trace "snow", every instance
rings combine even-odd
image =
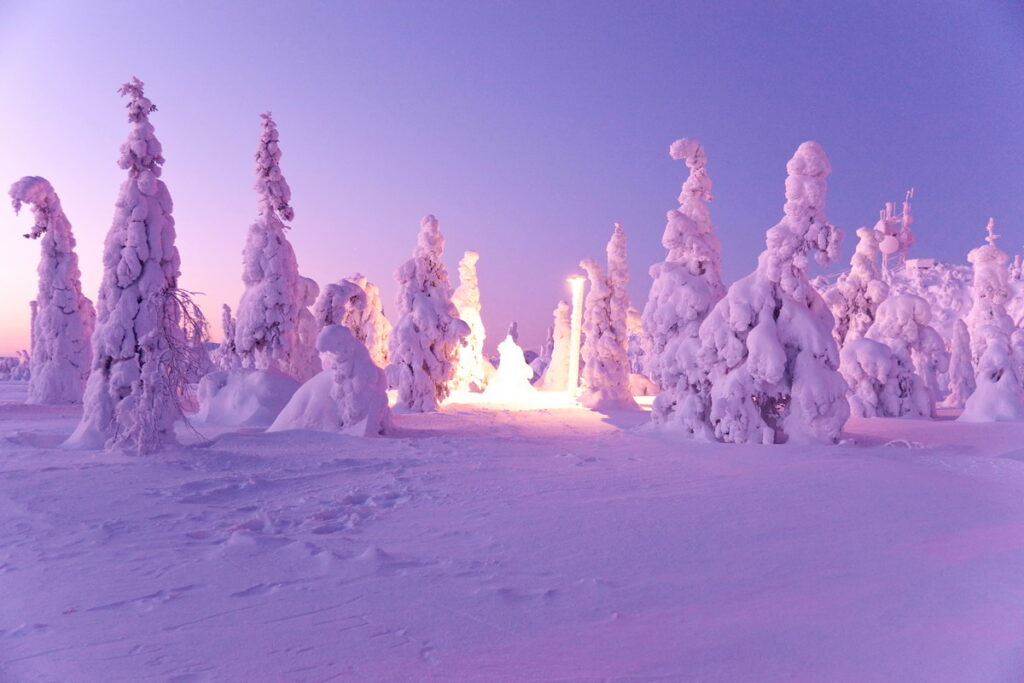
[[[300,386],[296,380],[278,371],[245,368],[239,369],[215,371],[203,377],[199,383],[197,393],[200,408],[193,419],[200,424],[233,427],[267,427],[273,422]]]
[[[368,350],[349,328],[338,325],[327,325],[318,335],[316,348],[329,359],[328,368],[317,374],[298,389],[270,426],[268,432],[303,429],[337,432],[354,436],[378,436],[387,433],[391,422],[385,372],[372,361]]]
[[[829,448],[739,446],[685,441],[631,429],[645,414],[610,418],[575,407],[507,411],[475,403],[445,405],[441,412],[401,416],[393,438],[367,439],[317,432],[227,434],[145,458],[57,450],[81,414],[77,406],[24,406],[25,384],[0,384],[0,553],[5,608],[0,613],[0,676],[6,680],[394,680],[1018,680],[1024,672],[1020,652],[1024,610],[1024,424],[971,425],[944,420],[850,419],[843,444]]]
[[[545,365],[543,373],[536,385],[539,389],[550,391],[567,391],[569,379],[569,351],[571,332],[571,309],[569,303],[565,301],[559,301],[553,313],[553,325],[550,329],[551,335],[551,354]]]
[[[495,400],[513,402],[531,401],[539,391],[531,383],[533,376],[533,370],[526,361],[523,351],[518,345],[510,333],[498,346],[500,361],[496,370],[483,393],[488,400]]]
[[[40,238],[41,256],[38,268],[39,282],[37,298],[31,304],[31,352],[28,402],[36,404],[75,403],[82,400],[91,364],[91,337],[95,323],[95,311],[92,303],[82,292],[77,256],[74,250],[76,244],[69,221],[63,211],[60,200],[53,187],[44,177],[27,176],[14,183],[9,192],[15,212],[19,212],[23,204],[30,204],[36,222],[27,238]]]

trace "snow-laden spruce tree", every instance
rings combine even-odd
[[[715,234],[707,203],[712,200],[712,184],[706,168],[707,159],[703,148],[697,140],[687,138],[675,141],[669,148],[672,159],[684,159],[690,171],[678,198],[680,206],[667,212],[667,220],[661,243],[668,252],[665,261],[652,266],[649,271],[653,281],[641,320],[648,340],[645,354],[647,377],[667,392],[655,420],[670,421],[675,404],[684,400],[695,369],[692,365],[699,326],[715,304],[725,293],[720,273],[720,242]]]
[[[417,245],[412,257],[397,269],[395,277],[399,287],[395,302],[399,317],[389,340],[390,364],[388,368],[388,381],[398,388],[396,412],[433,412],[449,393],[449,385],[454,377],[458,348],[470,331],[468,325],[460,319],[451,300],[452,292],[447,271],[442,261],[444,242],[437,219],[428,214],[421,221]]]
[[[840,371],[849,386],[848,399],[852,417],[898,417],[906,415],[919,415],[912,400],[915,395],[908,387],[920,386],[920,379],[905,364],[898,362],[897,358],[887,344],[868,338],[863,337],[849,340],[840,350]]]
[[[366,300],[365,308],[348,310],[341,323],[349,328],[353,333],[367,348],[371,358],[378,367],[385,368],[389,363],[388,346],[388,339],[392,329],[391,323],[385,318],[379,287],[358,273],[348,279],[362,289]]]
[[[35,223],[25,238],[40,239],[41,259],[37,270],[39,277],[37,298],[32,304],[31,347],[31,375],[28,387],[27,404],[49,404],[78,403],[82,399],[90,369],[91,353],[90,341],[95,322],[95,312],[91,301],[83,295],[73,234],[70,223],[63,212],[58,195],[45,178],[29,176],[21,179],[12,185],[9,192],[15,212],[19,212],[23,204],[31,205]]]
[[[874,323],[866,332],[866,338],[886,345],[892,353],[892,374],[898,378],[888,389],[894,394],[887,398],[887,409],[878,415],[897,417],[933,417],[935,410],[935,372],[944,372],[948,365],[948,359],[940,336],[930,325],[930,312],[928,304],[923,298],[909,294],[900,294],[885,299],[876,310]]]
[[[526,361],[523,350],[509,334],[498,346],[500,361],[483,394],[492,400],[518,402],[527,400],[536,395],[538,390],[530,382],[533,376],[533,370]]]
[[[122,145],[118,165],[128,173],[117,198],[114,220],[105,240],[103,260],[104,270],[97,305],[97,323],[92,339],[92,369],[85,393],[83,418],[65,445],[69,447],[94,448],[104,446],[145,453],[175,441],[173,424],[181,415],[179,402],[187,390],[186,368],[191,357],[181,324],[188,299],[178,288],[180,260],[176,246],[171,196],[160,178],[164,157],[148,115],[157,109],[144,94],[142,82],[135,78],[120,89],[120,94],[129,98],[127,106],[131,128],[127,141]]]
[[[289,186],[280,169],[279,137],[276,125],[269,113],[263,113],[256,160],[256,182],[254,186],[258,196],[258,216],[249,229],[243,254],[243,280],[246,286],[237,311],[235,345],[245,368],[277,371],[303,381],[309,377],[294,374],[297,370],[305,375],[311,368],[304,367],[316,353],[314,348],[304,348],[300,333],[300,313],[308,296],[308,285],[300,275],[294,250],[286,236],[287,225],[294,217]]]
[[[366,347],[348,327],[331,324],[319,331],[316,347],[327,360],[328,367],[306,382],[294,393],[267,431],[271,432],[294,429],[309,429],[341,433],[353,436],[376,436],[385,434],[391,426],[391,414],[388,405],[387,384],[383,370],[372,361]]]
[[[613,234],[607,246],[608,270],[607,274],[597,263],[588,259],[579,264],[587,271],[590,287],[584,307],[583,326],[584,342],[581,351],[581,359],[583,363],[581,404],[593,410],[617,410],[638,408],[629,390],[629,364],[626,348],[627,338],[626,317],[629,305],[626,287],[628,280],[628,268],[626,264],[626,238],[621,226],[616,222]]]
[[[986,244],[972,250],[967,257],[974,271],[973,294],[973,305],[967,319],[969,327],[973,364],[975,368],[976,389],[967,400],[959,420],[973,422],[1023,420],[1024,416],[1024,399],[1012,341],[1014,329],[1013,323],[1006,311],[1006,303],[1009,296],[1008,254],[995,245],[994,219],[990,219],[987,226]]]
[[[882,235],[872,228],[862,227],[857,230],[859,240],[852,258],[850,270],[840,275],[835,284],[823,294],[830,306],[835,320],[834,336],[841,347],[850,340],[862,338],[874,320],[876,310],[889,294],[889,286],[883,281],[879,265],[879,239]]]
[[[830,164],[823,148],[816,142],[803,142],[787,165],[786,200],[783,219],[767,231],[766,246],[753,273],[734,283],[700,326],[700,361],[708,377],[680,410],[680,422],[694,435],[712,435],[720,441],[778,443],[789,441],[836,443],[849,413],[846,384],[838,370],[838,348],[832,336],[833,318],[825,302],[809,283],[807,272],[810,256],[823,265],[837,258],[842,232],[828,222],[824,212]],[[706,391],[710,404],[702,398]]]
[[[950,350],[949,373],[949,392],[943,403],[944,407],[957,408],[962,408],[968,398],[976,388],[974,371],[971,358],[971,348],[969,332],[966,323],[961,319],[957,319],[954,324]]]
[[[463,391],[481,391],[485,388],[488,374],[485,369],[487,362],[484,357],[483,350],[486,334],[481,315],[481,305],[476,263],[480,259],[477,251],[466,251],[459,263],[459,284],[451,298],[458,312],[458,317],[468,325],[469,331],[458,351],[453,389]]]
[[[569,349],[571,330],[571,308],[569,303],[560,300],[553,313],[552,351],[550,359],[536,385],[539,390],[566,392],[568,384]]]
[[[241,359],[235,347],[235,336],[236,322],[229,305],[222,304],[222,320],[223,340],[211,354],[211,359],[215,366],[222,370],[231,370],[241,368]]]

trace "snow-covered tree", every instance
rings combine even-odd
[[[27,403],[34,404],[78,403],[82,399],[90,369],[91,353],[90,340],[95,322],[95,312],[91,301],[83,295],[73,234],[70,223],[63,212],[58,195],[46,178],[28,176],[14,183],[9,192],[15,212],[19,212],[23,204],[30,204],[36,222],[25,238],[40,239],[41,257],[37,271],[39,278],[37,299],[31,303],[31,377],[29,381]]]
[[[892,352],[892,373],[900,379],[889,388],[895,394],[888,399],[889,408],[879,415],[898,417],[932,417],[935,410],[936,372],[944,372],[948,365],[948,359],[941,338],[930,325],[930,311],[927,303],[923,298],[908,294],[890,296],[881,303],[876,311],[874,323],[866,332],[866,338],[885,344]]]
[[[432,412],[449,395],[449,383],[453,380],[459,345],[470,332],[468,325],[458,318],[457,311],[451,300],[452,292],[447,271],[442,261],[444,242],[437,219],[430,214],[421,220],[417,246],[412,258],[399,267],[395,275],[399,288],[395,301],[399,318],[391,334],[389,344],[390,362],[388,376],[390,383],[398,388],[397,412]]]
[[[848,398],[852,417],[896,417],[921,414],[919,407],[915,405],[914,399],[922,395],[913,389],[920,386],[920,380],[906,364],[900,362],[890,347],[884,343],[864,337],[850,340],[840,351],[840,371],[849,386],[850,394]]]
[[[560,300],[553,313],[553,322],[552,349],[550,359],[545,368],[543,374],[536,384],[537,388],[546,391],[566,391],[568,383],[569,355],[569,349],[571,329],[571,309],[569,303]]]
[[[680,206],[667,212],[667,220],[661,243],[668,252],[665,261],[652,266],[649,271],[653,281],[641,319],[648,340],[645,352],[647,376],[662,389],[669,390],[655,419],[670,422],[675,403],[683,401],[692,379],[683,375],[694,375],[693,360],[699,326],[725,291],[720,274],[720,242],[715,234],[707,203],[712,200],[712,184],[706,168],[707,160],[703,147],[697,140],[686,138],[673,142],[669,149],[672,159],[684,159],[690,171],[678,198]]]
[[[131,128],[127,141],[122,145],[118,165],[129,174],[120,189],[113,222],[105,241],[103,261],[104,269],[97,306],[97,323],[92,339],[92,369],[85,392],[83,417],[66,445],[71,447],[94,448],[104,446],[145,453],[174,441],[173,424],[181,414],[179,401],[188,387],[183,367],[190,355],[181,325],[184,302],[178,286],[180,259],[175,243],[175,231],[170,193],[160,178],[164,157],[148,115],[157,109],[143,93],[143,83],[136,78],[120,88],[120,94],[129,98],[127,106]]]
[[[861,227],[856,231],[859,240],[851,262],[850,270],[840,275],[836,283],[823,294],[829,304],[835,319],[834,336],[841,347],[850,340],[862,338],[874,320],[876,310],[889,293],[889,287],[883,280],[879,265],[879,255],[878,240],[882,235],[872,228]]]
[[[211,355],[211,359],[216,366],[223,370],[229,370],[241,368],[241,359],[235,347],[235,336],[236,322],[229,305],[223,303],[222,310],[222,321],[223,339],[219,346]]]
[[[627,355],[631,374],[645,375],[646,370],[646,361],[645,352],[646,338],[642,323],[641,312],[631,305],[627,312],[626,324],[627,328]]]
[[[994,220],[990,219],[987,226],[986,244],[971,251],[967,256],[974,269],[973,297],[974,302],[967,320],[970,330],[971,351],[976,373],[976,389],[966,401],[960,420],[976,422],[1024,419],[1024,397],[1012,343],[1013,323],[1006,311],[1006,302],[1009,296],[1008,279],[1008,255],[995,244]]]
[[[483,354],[483,350],[486,334],[481,315],[481,303],[476,264],[480,258],[477,251],[466,251],[459,263],[459,285],[451,298],[458,312],[458,317],[468,325],[469,333],[459,348],[453,388],[462,391],[482,391],[487,383],[486,361]]]
[[[838,372],[839,352],[832,334],[833,318],[824,301],[810,284],[807,273],[810,255],[821,265],[837,259],[841,232],[829,223],[824,212],[830,164],[823,148],[817,142],[804,142],[787,165],[786,200],[783,219],[767,231],[766,246],[753,273],[734,283],[700,326],[700,362],[707,372],[707,378],[680,408],[681,422],[693,435],[711,435],[722,441],[776,443],[794,441],[836,443],[849,413],[846,383]]]
[[[384,313],[379,288],[364,276],[357,273],[349,279],[361,289],[365,295],[366,305],[362,309],[354,308],[348,311],[342,320],[342,324],[349,328],[357,338],[366,346],[373,361],[378,367],[385,368],[388,364],[388,340],[392,327]]]
[[[316,347],[321,354],[329,358],[329,368],[319,373],[300,387],[269,428],[268,432],[296,429],[312,429],[342,433],[354,436],[376,436],[385,434],[391,426],[391,414],[388,406],[387,387],[384,371],[372,361],[367,348],[348,327],[331,324],[319,331]]]
[[[627,336],[626,318],[629,304],[626,288],[628,281],[628,269],[626,263],[626,238],[621,226],[616,222],[613,234],[607,246],[608,274],[593,260],[583,260],[580,265],[587,271],[590,285],[584,308],[583,334],[585,339],[581,351],[581,359],[584,365],[582,376],[583,391],[579,399],[581,404],[594,410],[635,409],[637,406],[629,389],[629,364],[626,350]]]
[[[289,185],[281,173],[278,129],[269,113],[263,113],[256,161],[256,182],[254,187],[258,196],[258,216],[249,229],[243,254],[243,280],[246,286],[237,311],[235,345],[245,368],[270,369],[291,375],[300,381],[308,379],[306,375],[312,368],[305,367],[316,354],[312,339],[304,341],[300,338],[300,314],[309,298],[308,285],[300,275],[294,251],[285,234],[288,227],[285,222],[294,218]]]
[[[957,319],[954,324],[954,330],[951,342],[949,370],[949,393],[943,403],[945,407],[962,408],[967,399],[974,391],[976,387],[973,365],[971,359],[971,348],[969,332],[966,323],[961,319]]]
[[[344,279],[324,287],[314,305],[313,314],[316,321],[321,327],[343,324],[344,319],[355,313],[364,311],[367,305],[367,299],[365,291],[356,283],[348,279]]]
[[[528,399],[536,394],[537,390],[530,382],[533,376],[533,369],[527,364],[523,351],[509,334],[498,346],[500,360],[498,367],[484,391],[484,395],[492,399],[512,401],[520,401]]]

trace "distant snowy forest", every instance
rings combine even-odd
[[[493,359],[485,356],[478,271],[489,255],[467,250],[459,263],[456,287],[443,262],[445,241],[438,218],[423,216],[412,253],[394,272],[399,291],[387,317],[378,287],[361,274],[338,274],[337,282],[320,284],[301,274],[299,258],[287,237],[296,214],[282,166],[282,138],[270,113],[261,114],[256,151],[256,210],[243,244],[240,276],[246,287],[237,305],[223,304],[223,342],[211,344],[205,313],[179,284],[180,266],[170,190],[160,177],[165,156],[150,118],[156,110],[137,78],[122,86],[130,129],[117,163],[125,172],[103,254],[103,279],[94,304],[82,291],[72,226],[55,189],[44,177],[24,177],[9,189],[15,211],[28,205],[35,221],[26,237],[40,241],[39,293],[31,305],[31,349],[0,361],[0,380],[28,381],[28,404],[84,404],[81,420],[65,447],[150,453],[176,441],[175,424],[180,420],[230,427],[321,430],[363,436],[386,435],[403,413],[437,411],[454,391],[528,404],[554,392],[601,413],[640,409],[635,397],[652,396],[651,428],[681,431],[698,439],[735,443],[839,443],[848,417],[937,417],[939,407],[960,411],[961,421],[1024,420],[1024,264],[998,247],[995,220],[978,227],[978,246],[966,255],[968,267],[915,257],[911,190],[901,205],[882,201],[877,222],[841,231],[825,215],[830,159],[818,142],[803,142],[786,165],[781,219],[766,231],[765,247],[749,275],[729,284],[722,281],[719,244],[712,215],[711,163],[703,146],[694,138],[674,141],[668,151],[688,169],[676,206],[668,211],[662,241],[666,258],[651,267],[647,302],[629,301],[626,227],[614,223],[604,258],[580,261],[587,283],[575,282],[573,300],[553,302],[553,320],[542,348],[523,349],[513,320]],[[811,260],[822,266],[842,258],[849,251],[850,267],[836,276],[811,277]]]

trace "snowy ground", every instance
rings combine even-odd
[[[666,441],[631,429],[644,414],[608,420],[582,409],[501,410],[479,405],[451,405],[442,414],[402,417],[397,438],[367,440],[316,433],[224,434],[212,442],[146,458],[66,452],[52,448],[74,427],[76,409],[22,407],[24,384],[0,386],[0,677],[3,681],[224,680],[820,680],[1011,681],[1024,679],[1024,425],[960,425],[950,421],[856,420],[849,424],[850,445],[831,448],[737,447]]]

